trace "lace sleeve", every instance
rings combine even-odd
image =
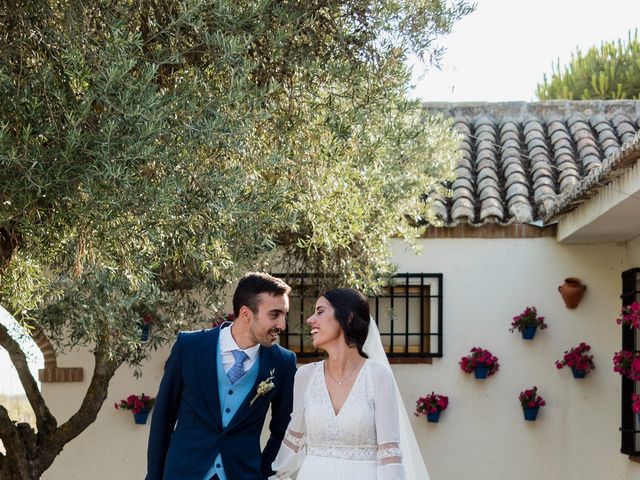
[[[295,376],[293,402],[293,409],[290,422],[287,428],[282,444],[272,465],[272,469],[277,473],[269,479],[285,480],[289,479],[291,474],[298,470],[304,459],[306,451],[306,429],[304,417],[304,397],[315,364],[307,364],[298,369]]]
[[[377,454],[378,468],[377,479],[382,480],[405,480],[405,472],[402,462],[402,454],[400,442],[399,409],[395,393],[393,374],[388,367],[378,365],[374,372],[375,384],[375,414],[378,449]]]
[[[285,436],[283,440],[283,444],[296,454],[299,453],[300,449],[304,446],[305,434],[304,432],[299,432],[288,428],[286,432]]]
[[[377,458],[379,465],[400,464],[402,463],[402,458],[399,443],[395,442],[387,442],[389,443],[379,444],[378,447]]]

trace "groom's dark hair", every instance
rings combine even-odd
[[[259,294],[264,293],[269,293],[277,296],[288,295],[291,291],[291,287],[281,279],[272,276],[266,273],[258,272],[247,272],[240,280],[235,291],[233,298],[233,311],[237,319],[239,312],[242,306],[247,306],[255,315],[258,312]]]
[[[338,288],[327,291],[321,295],[329,301],[334,310],[334,316],[344,333],[345,340],[348,346],[357,348],[360,355],[365,358],[369,357],[362,349],[368,335],[369,323],[371,321],[369,303],[367,297],[359,291],[351,288]]]

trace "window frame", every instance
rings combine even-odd
[[[637,415],[633,413],[631,397],[632,393],[640,393],[640,383],[621,375],[621,446],[620,451],[636,461],[640,460],[640,425],[635,424]],[[623,307],[636,301],[640,301],[640,268],[632,268],[622,272],[622,290],[621,297]],[[623,324],[621,338],[622,350],[637,352],[640,351],[640,334],[630,326]]]
[[[391,277],[391,285],[386,285],[378,296],[368,296],[372,305],[371,314],[380,326],[380,301],[387,298],[392,308],[399,302],[404,302],[404,314],[400,320],[389,321],[390,330],[380,330],[381,338],[391,338],[387,353],[390,363],[431,363],[433,358],[443,358],[443,273],[397,273]],[[300,345],[290,342],[289,328],[280,334],[280,345],[296,353],[299,363],[305,363],[322,358],[322,352],[318,350],[306,351],[304,341],[305,305],[314,304],[321,291],[314,281],[317,275],[306,273],[294,274],[277,273],[273,275],[288,282],[291,286],[290,303],[299,297],[300,314],[298,319],[288,318],[287,323],[298,322],[300,333],[291,334],[292,337],[299,337]],[[419,299],[420,328],[417,332],[409,331],[410,320],[413,318],[408,305],[411,299]],[[410,351],[409,337],[420,337],[419,351]],[[404,321],[404,332],[395,332],[393,327],[396,321]],[[402,351],[397,351],[399,338],[405,341]],[[435,302],[436,308],[432,311],[431,302]],[[430,348],[435,341],[435,349]],[[433,284],[435,294],[431,288]],[[427,307],[425,302],[430,302]]]

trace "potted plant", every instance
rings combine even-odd
[[[613,361],[614,365],[613,370],[617,373],[630,379],[633,381],[640,381],[640,352],[634,352],[622,350],[614,354]]]
[[[538,315],[535,307],[526,307],[525,310],[518,315],[514,316],[509,330],[513,332],[516,330],[520,331],[524,340],[529,340],[533,339],[537,328],[545,329],[549,326],[544,323],[544,317]]]
[[[427,421],[431,423],[437,423],[441,412],[445,410],[448,406],[449,401],[447,396],[436,394],[434,392],[424,397],[419,397],[416,403],[416,410],[414,415],[419,416],[424,415],[427,417]]]
[[[140,323],[141,332],[140,337],[141,342],[147,342],[149,339],[152,324],[154,323],[153,317],[150,313],[146,313],[143,317]]]
[[[556,368],[561,369],[565,366],[567,366],[571,368],[574,378],[584,378],[591,370],[595,369],[595,365],[593,361],[593,355],[588,354],[591,347],[583,341],[578,346],[574,347],[567,351],[565,351],[562,359],[555,362]]]
[[[223,323],[228,322],[233,322],[235,319],[235,315],[232,311],[231,313],[218,313],[213,317],[212,322],[212,328],[216,328],[217,327]]]
[[[621,310],[620,315],[616,320],[617,323],[626,325],[634,329],[638,329],[640,326],[640,303],[634,302],[629,305],[622,306]]]
[[[483,379],[496,373],[499,368],[498,358],[493,355],[490,351],[477,347],[473,347],[470,351],[469,355],[460,359],[459,363],[460,367],[465,373],[469,373],[473,372],[476,379]]]
[[[117,403],[114,404],[116,410],[125,410],[130,411],[133,413],[135,424],[145,424],[149,413],[154,405],[155,399],[148,396],[143,393],[140,395],[131,395]]]
[[[527,389],[519,393],[519,398],[523,411],[524,417],[526,421],[535,421],[540,407],[546,405],[545,399],[539,395],[537,395],[537,387],[535,386],[530,389]]]
[[[632,409],[634,413],[638,416],[638,420],[640,423],[640,394],[636,393],[633,393],[631,397],[632,403]]]

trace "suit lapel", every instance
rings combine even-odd
[[[253,405],[250,405],[251,400],[255,397],[258,386],[260,383],[269,377],[269,373],[273,366],[272,358],[273,354],[270,348],[263,347],[261,346],[259,350],[259,357],[258,374],[253,386],[252,387],[228,425],[227,429],[232,428],[240,422],[252,412],[252,410],[260,400],[260,398],[256,399]],[[274,372],[275,377],[274,382],[277,386],[277,372]]]
[[[222,428],[219,394],[219,390],[217,376],[217,368],[219,341],[220,327],[212,330],[205,344],[202,357],[196,366],[198,373],[200,386],[208,408],[218,427]]]

